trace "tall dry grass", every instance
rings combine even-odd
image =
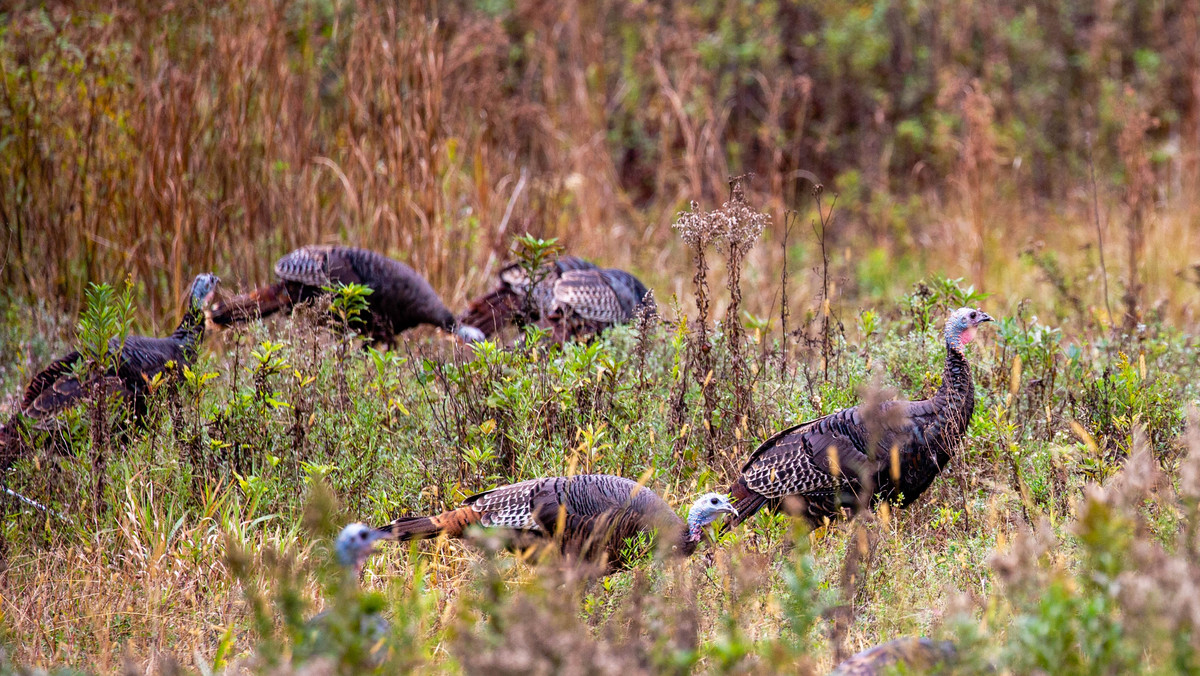
[[[970,3],[887,7],[740,3],[663,6],[612,0],[600,3],[367,3],[338,0],[275,3],[247,0],[231,3],[16,5],[0,31],[0,213],[4,284],[14,295],[47,297],[69,310],[77,308],[85,283],[133,275],[145,288],[153,323],[165,326],[187,279],[198,269],[214,269],[232,285],[266,280],[275,257],[296,244],[335,240],[382,249],[420,268],[453,304],[480,288],[519,232],[562,238],[571,251],[642,272],[664,297],[687,294],[688,257],[669,230],[676,213],[694,198],[707,208],[723,202],[728,176],[752,170],[751,201],[773,215],[774,224],[747,260],[748,312],[775,315],[786,208],[813,215],[807,177],[841,194],[835,277],[846,303],[893,293],[928,271],[969,278],[978,286],[1016,297],[1053,295],[1032,266],[1011,264],[1033,247],[1087,263],[1084,304],[1099,301],[1086,165],[1088,142],[1094,145],[1105,228],[1139,222],[1137,238],[1107,232],[1111,261],[1138,261],[1126,245],[1146,250],[1145,291],[1127,269],[1108,273],[1151,306],[1168,297],[1177,316],[1190,318],[1188,268],[1200,256],[1190,238],[1200,216],[1194,205],[1197,91],[1197,60],[1186,48],[1186,8],[1167,5],[1097,11],[1015,3],[981,9]],[[1136,141],[1153,183],[1132,186],[1124,164]],[[803,275],[792,295],[801,312],[817,290],[816,280]],[[812,242],[800,241],[789,254],[801,270],[814,263]]]
[[[10,146],[4,184],[8,282],[24,293],[73,299],[87,280],[111,279],[126,270],[147,286],[156,313],[169,306],[197,268],[214,268],[239,280],[266,278],[275,253],[306,242],[339,240],[382,249],[413,263],[448,294],[459,294],[471,268],[503,254],[505,230],[563,235],[566,218],[553,218],[563,189],[542,166],[517,192],[522,167],[516,149],[536,150],[553,141],[541,126],[521,122],[544,118],[544,108],[532,102],[515,109],[492,108],[490,121],[478,103],[505,99],[499,66],[506,41],[497,22],[464,15],[458,20],[440,20],[430,9],[404,3],[392,7],[248,2],[221,8],[200,4],[162,8],[152,3],[114,8],[112,14],[59,8],[14,13],[5,34],[5,113],[18,136]]]

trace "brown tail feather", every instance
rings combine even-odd
[[[240,295],[229,300],[215,305],[210,316],[211,321],[218,326],[226,326],[251,320],[257,317],[265,317],[290,306],[292,300],[284,282],[280,282],[257,289],[251,293]]]
[[[461,537],[468,526],[479,521],[482,515],[469,505],[433,516],[402,517],[385,526],[375,529],[379,532],[385,534],[385,539],[401,542],[415,540],[435,538],[443,534],[453,538]]]
[[[73,376],[56,381],[45,387],[24,407],[23,412],[26,416],[39,420],[44,420],[74,406],[84,399],[86,393],[83,385],[76,377]]]
[[[739,525],[760,510],[767,503],[767,498],[750,489],[741,477],[731,487],[729,492],[738,513],[737,517],[731,520],[731,527]]]
[[[20,407],[22,411],[31,406],[47,388],[51,387],[64,375],[70,373],[75,363],[82,357],[78,351],[73,351],[67,355],[53,362],[35,376],[31,381],[24,394]]]
[[[516,314],[520,309],[520,298],[512,290],[502,287],[472,301],[466,313],[460,318],[459,323],[463,325],[471,326],[481,331],[486,337],[490,337],[513,321]]]

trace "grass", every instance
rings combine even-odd
[[[81,421],[66,458],[45,452],[17,464],[8,486],[70,515],[70,522],[6,503],[3,617],[14,661],[32,665],[72,664],[109,672],[129,657],[155,673],[172,657],[193,668],[219,663],[246,666],[291,655],[286,627],[338,586],[330,565],[329,538],[347,518],[379,523],[400,513],[442,509],[496,483],[578,470],[642,477],[674,505],[722,485],[747,444],[786,424],[856,401],[865,387],[894,387],[914,398],[937,386],[942,352],[937,323],[913,330],[966,293],[952,282],[939,282],[909,299],[911,311],[881,308],[873,336],[837,333],[829,381],[820,370],[779,367],[777,354],[747,337],[755,427],[736,425],[734,380],[717,377],[712,435],[705,432],[701,386],[682,370],[692,338],[668,318],[644,341],[628,326],[591,343],[539,349],[460,348],[440,339],[415,339],[391,353],[341,351],[338,339],[299,316],[216,337],[179,389],[161,388],[155,422],[127,445],[112,444],[102,504],[89,504],[91,436]],[[1061,575],[1072,585],[1088,583],[1079,519],[1095,506],[1083,500],[1093,478],[1119,484],[1122,458],[1141,447],[1178,483],[1186,449],[1178,441],[1185,404],[1198,398],[1190,338],[1170,330],[1148,327],[1133,359],[1101,337],[1071,336],[1019,315],[1008,317],[970,349],[980,399],[966,447],[919,504],[804,535],[785,517],[760,515],[684,564],[650,562],[595,583],[555,579],[555,574],[450,541],[384,549],[369,564],[362,584],[382,595],[403,636],[394,659],[426,671],[497,669],[585,654],[590,664],[728,672],[824,668],[839,656],[903,634],[955,635],[962,616],[983,623],[980,655],[1007,665],[996,652],[1018,640],[1013,617],[1030,612],[1005,597],[1009,576]],[[1046,574],[1035,560],[1016,573],[993,564],[1039,527],[1062,541]],[[1146,542],[1168,542],[1194,514],[1181,507],[1147,515]],[[9,329],[3,339],[42,360],[57,347]],[[792,633],[787,619],[797,611],[814,616]],[[845,579],[846,562],[858,559],[862,577]],[[709,326],[718,354],[726,334]],[[32,310],[11,305],[9,315],[26,319]],[[1099,388],[1107,393],[1099,401],[1077,395]],[[247,595],[264,599],[257,619]],[[670,404],[683,391],[682,417]],[[516,472],[504,473],[506,454],[511,454]],[[1151,661],[1148,674],[1170,666]]]
[[[1197,485],[1197,308],[1196,103],[1193,17],[1169,2],[1095,16],[1055,7],[980,9],[967,2],[862,5],[698,2],[668,9],[624,0],[585,6],[505,2],[380,5],[333,0],[228,4],[16,5],[0,15],[0,410],[10,411],[33,372],[91,334],[75,325],[115,309],[87,305],[89,283],[131,284],[120,322],[136,332],[165,334],[192,275],[212,269],[231,291],[268,280],[274,258],[297,245],[328,241],[373,247],[413,264],[455,309],[486,288],[520,233],[557,240],[570,253],[634,271],[655,291],[661,316],[584,345],[462,348],[427,330],[411,331],[393,352],[374,352],[316,327],[309,312],[209,338],[190,375],[157,392],[147,429],[122,437],[94,424],[90,405],[65,417],[65,452],[44,448],[5,474],[5,485],[70,517],[66,521],[0,496],[0,670],[77,668],[96,672],[278,672],[308,650],[301,620],[325,606],[348,623],[359,610],[382,607],[393,623],[391,669],[430,672],[820,673],[849,653],[905,634],[955,639],[963,672],[1196,673]],[[965,447],[919,503],[806,534],[785,517],[759,516],[683,563],[651,562],[590,583],[456,542],[385,548],[369,562],[359,593],[330,566],[330,539],[342,523],[441,509],[494,484],[579,470],[642,477],[673,505],[723,485],[757,443],[779,428],[890,391],[922,398],[940,384],[942,317],[959,304],[978,305],[1000,320],[969,348],[979,401]],[[333,646],[342,672],[354,672],[363,647],[344,637]]]

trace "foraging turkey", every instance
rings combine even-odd
[[[956,650],[952,642],[935,642],[926,638],[909,637],[894,640],[865,650],[853,656],[836,666],[829,676],[878,676],[895,673],[938,673],[942,668],[950,665],[956,659]]]
[[[226,326],[270,315],[281,310],[291,311],[295,306],[326,294],[323,288],[338,284],[356,283],[372,288],[372,293],[366,297],[368,308],[365,331],[376,343],[394,344],[396,334],[422,324],[431,325],[453,334],[467,342],[482,340],[484,336],[478,329],[459,323],[427,281],[409,266],[373,251],[343,246],[313,245],[295,250],[279,259],[273,268],[278,282],[214,305],[210,318],[215,325]]]
[[[305,623],[296,648],[296,657],[302,661],[321,655],[336,655],[341,665],[366,669],[375,669],[382,665],[388,655],[387,640],[391,632],[389,623],[381,614],[386,604],[383,598],[375,594],[363,595],[359,593],[358,582],[364,562],[374,551],[374,543],[382,538],[383,534],[361,523],[352,523],[343,528],[335,542],[336,558],[343,571],[343,581],[332,607],[321,612]]]
[[[737,525],[765,506],[806,518],[816,527],[841,515],[843,508],[857,509],[868,496],[871,507],[880,500],[897,501],[907,507],[926,490],[962,442],[974,409],[974,389],[964,347],[974,338],[979,325],[993,320],[985,312],[965,307],[950,313],[944,332],[946,355],[942,384],[932,398],[920,401],[886,400],[874,412],[857,405],[781,431],[760,445],[745,463],[730,492],[740,512],[733,522]]]
[[[532,322],[552,329],[553,338],[558,341],[587,334],[598,334],[610,326],[630,321],[639,307],[653,307],[653,299],[648,297],[648,289],[633,275],[620,269],[602,269],[587,261],[571,256],[564,256],[542,268],[542,275],[535,285],[526,271],[518,262],[501,269],[499,285],[491,292],[473,301],[461,320],[465,324],[473,326],[489,337],[508,324],[522,325]]]
[[[520,263],[511,263],[500,270],[497,285],[492,291],[472,301],[459,321],[481,331],[486,337],[490,337],[506,326],[513,324],[520,326],[541,319],[543,315],[548,315],[553,305],[553,287],[565,271],[596,269],[595,265],[585,260],[572,256],[561,256],[552,263],[547,263],[540,268],[538,278],[535,284]]]
[[[645,286],[633,275],[620,269],[573,270],[563,274],[555,285],[553,305],[548,316],[542,325],[552,327],[552,339],[560,342],[573,337],[599,334],[609,327],[631,321],[639,309],[655,310],[653,297]]]
[[[535,479],[493,489],[468,497],[461,507],[438,515],[403,517],[379,529],[387,540],[404,541],[439,537],[463,538],[471,525],[500,529],[506,537],[506,544],[510,550],[524,551],[556,544],[560,553],[614,569],[626,567],[624,543],[642,533],[657,538],[658,545],[682,556],[692,555],[701,539],[703,529],[724,514],[738,515],[725,496],[709,493],[697,499],[690,508],[686,523],[653,491],[630,479],[600,474]]]
[[[74,351],[53,362],[34,377],[26,390],[16,415],[0,431],[0,467],[5,467],[19,455],[20,435],[17,429],[21,416],[33,419],[39,429],[48,429],[53,418],[58,414],[76,405],[89,393],[100,393],[118,397],[133,405],[134,414],[140,420],[145,414],[145,398],[155,377],[170,367],[178,370],[194,362],[205,331],[204,309],[211,299],[220,280],[214,274],[204,273],[197,276],[192,283],[181,322],[168,337],[127,336],[122,344],[116,337],[109,344],[110,353],[120,351],[116,366],[84,383],[74,373],[74,367],[83,359],[80,351]]]

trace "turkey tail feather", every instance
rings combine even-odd
[[[46,389],[50,387],[64,375],[70,372],[74,365],[82,357],[78,351],[73,351],[67,355],[53,362],[33,378],[24,395],[20,407],[22,411],[30,407],[33,403]]]
[[[480,520],[481,514],[469,505],[434,516],[424,516],[402,517],[375,530],[386,539],[401,542],[435,538],[443,534],[449,537],[461,537],[467,526]]]
[[[219,326],[226,326],[251,320],[257,317],[266,317],[288,307],[292,301],[285,282],[279,282],[236,297],[225,302],[219,303],[213,307],[210,317],[213,323]]]
[[[737,526],[756,513],[766,504],[767,498],[750,489],[743,478],[739,478],[731,487],[729,493],[733,500],[738,513],[730,521],[731,528]]]

